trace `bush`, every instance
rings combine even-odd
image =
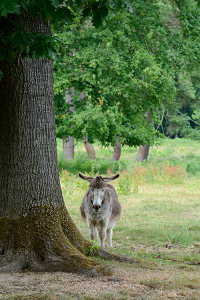
[[[197,175],[199,173],[200,175],[200,163],[198,162],[199,163],[195,162],[192,162],[188,164],[186,169],[187,173],[191,174],[192,175]]]
[[[190,140],[200,141],[200,130],[198,129],[190,129],[189,134],[188,132],[187,138],[192,139]]]
[[[90,160],[88,159],[86,154],[84,153],[78,152],[74,160],[65,160],[63,156],[59,156],[59,162],[58,162],[60,173],[63,169],[68,171],[73,174],[77,174],[79,172],[83,172],[91,173],[95,174],[99,172],[101,174],[106,174],[108,169],[110,169],[112,173],[120,172],[124,169],[127,169],[129,164],[128,161],[122,161],[124,160],[118,161],[113,161],[106,159],[102,159],[98,158],[94,160]]]

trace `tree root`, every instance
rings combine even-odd
[[[110,253],[107,251],[101,248],[99,248],[98,252],[98,256],[103,259],[106,260],[116,261],[121,262],[132,263],[139,262],[139,260],[132,258],[121,255],[117,255],[117,254]]]
[[[111,271],[106,267],[89,257],[85,256],[86,246],[91,245],[81,235],[74,236],[73,241],[80,246],[79,247],[75,247],[64,233],[62,226],[58,218],[50,223],[46,219],[46,223],[43,223],[41,228],[41,223],[37,221],[35,223],[31,228],[31,232],[27,230],[28,227],[24,226],[25,230],[25,233],[16,235],[16,234],[11,235],[13,242],[10,241],[4,249],[3,259],[0,263],[0,272],[19,272],[25,270],[40,272],[53,272],[60,271],[77,273],[92,277],[100,275],[110,275]],[[44,224],[48,224],[45,227]]]
[[[0,220],[0,238],[3,249],[3,258],[0,262],[0,272],[17,272],[25,270],[41,272],[53,272],[58,271],[78,273],[93,277],[100,275],[111,275],[111,270],[88,256],[97,257],[108,260],[132,263],[136,261],[134,259],[110,253],[103,249],[93,246],[93,244],[85,239],[74,224],[65,207],[58,208],[49,206],[44,208],[40,207],[36,207],[27,214],[17,219],[11,220],[5,218]]]
[[[61,255],[52,252],[45,255],[45,258],[42,259],[29,251],[25,250],[21,250],[13,254],[11,259],[6,253],[1,261],[0,268],[0,273],[9,272],[20,272],[26,270],[37,272],[54,272],[58,271],[69,272],[83,274],[90,277],[95,277],[101,275],[110,275],[111,271],[106,267],[95,261],[90,258],[86,257],[80,253],[71,250],[67,251],[63,249],[63,254]]]
[[[200,266],[200,262],[196,261],[197,262],[193,261],[189,262],[187,261],[181,260],[170,258],[163,257],[163,256],[159,254],[159,255],[154,258],[158,258],[162,260],[171,261],[177,263],[183,263],[189,265],[193,265]]]

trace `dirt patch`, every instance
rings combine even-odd
[[[176,281],[176,274],[174,278],[170,277],[170,268],[159,270],[155,270],[136,268],[133,266],[126,269],[116,266],[113,270],[113,275],[109,277],[105,277],[89,278],[84,276],[68,273],[33,273],[29,272],[8,274],[0,274],[0,299],[19,300],[40,300],[44,299],[49,300],[60,300],[64,299],[71,300],[76,299],[91,300],[96,299],[117,300],[136,299],[140,300],[157,299],[200,299],[200,290],[198,284],[191,278],[192,285],[187,286],[187,279],[185,285],[180,285],[179,288],[174,288],[173,284],[170,285],[170,282]]]

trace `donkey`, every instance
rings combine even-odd
[[[90,183],[89,188],[86,193],[84,197],[80,208],[81,214],[83,218],[87,223],[89,228],[89,232],[91,240],[96,240],[96,234],[98,231],[98,237],[100,241],[101,247],[105,247],[105,239],[107,235],[107,247],[112,248],[112,231],[114,226],[116,222],[119,218],[121,213],[121,208],[115,188],[111,185],[107,183],[119,177],[119,174],[109,177],[104,177],[98,176],[95,178],[86,176],[80,173],[79,172],[79,177],[89,182]]]

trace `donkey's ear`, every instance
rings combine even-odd
[[[116,179],[121,175],[117,174],[116,175],[108,177],[103,177],[104,182],[108,182]]]
[[[80,173],[79,172],[79,177],[83,179],[84,180],[88,181],[90,183],[95,179],[93,177],[89,177],[84,175]]]

